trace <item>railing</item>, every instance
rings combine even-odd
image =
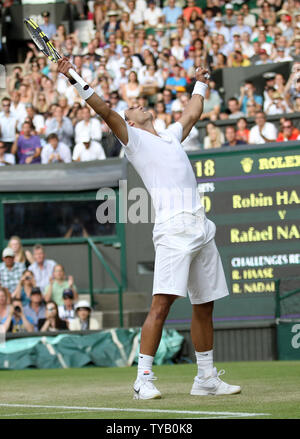
[[[281,309],[281,303],[285,300],[299,293],[300,293],[300,288],[299,288],[289,291],[282,295],[280,295],[280,279],[278,282],[278,288],[276,288],[276,298],[275,315],[276,321],[280,320],[281,316],[282,316]],[[290,278],[284,278],[284,280],[296,280],[298,279],[300,283],[300,277],[292,277]],[[299,319],[300,313],[297,316]]]
[[[89,277],[89,291],[91,303],[92,307],[94,304],[94,300],[93,277],[92,250],[116,286],[116,289],[107,289],[98,291],[102,293],[111,294],[118,293],[119,307],[120,327],[123,327],[123,287],[121,283],[116,277],[100,251],[95,244],[91,238],[86,238],[88,245],[88,255]]]

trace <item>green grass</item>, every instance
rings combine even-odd
[[[226,375],[222,377],[227,383],[242,385],[242,393],[238,395],[199,397],[189,395],[196,369],[196,365],[175,365],[155,366],[154,371],[158,378],[156,384],[163,395],[162,400],[146,401],[136,401],[132,399],[132,385],[136,375],[136,367],[120,368],[97,368],[38,370],[0,371],[0,387],[1,391],[0,410],[0,419],[173,419],[196,418],[247,418],[237,413],[259,414],[248,419],[300,419],[300,362],[233,362],[216,364],[217,368],[226,370]],[[91,408],[144,409],[150,412],[107,411],[79,409],[78,407]],[[202,411],[207,413],[175,413],[171,410],[197,412]],[[49,409],[37,406],[55,406]],[[167,410],[167,412],[156,412],[151,410]],[[227,415],[223,412],[230,412],[234,415]],[[12,406],[2,406],[8,403]]]

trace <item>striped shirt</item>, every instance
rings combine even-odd
[[[7,268],[4,262],[0,264],[0,281],[1,285],[5,287],[9,290],[11,294],[14,292],[21,277],[25,269],[25,265],[22,263],[18,262],[14,262],[14,266],[10,269]]]

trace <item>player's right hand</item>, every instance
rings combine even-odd
[[[207,84],[209,83],[209,74],[208,70],[202,67],[198,67],[195,72],[195,74],[196,80]]]

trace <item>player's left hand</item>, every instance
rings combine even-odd
[[[195,75],[196,80],[204,83],[207,84],[209,83],[209,78],[210,76],[208,70],[202,67],[198,67],[196,70]]]

